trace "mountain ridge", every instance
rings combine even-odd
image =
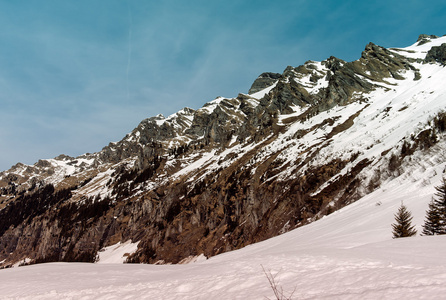
[[[238,248],[271,237],[307,223],[348,204],[371,192],[384,180],[398,176],[398,170],[417,151],[427,151],[444,137],[445,113],[442,98],[446,93],[438,84],[445,77],[444,60],[446,37],[421,36],[416,44],[406,48],[384,48],[369,42],[358,61],[348,62],[332,57],[322,62],[309,61],[298,67],[287,67],[282,74],[264,72],[254,82],[249,92],[230,99],[219,97],[196,110],[186,108],[166,118],[160,115],[145,119],[119,142],[111,143],[98,152],[73,158],[64,155],[48,160],[41,160],[32,166],[18,164],[9,170],[0,173],[0,213],[19,214],[13,204],[32,199],[32,195],[51,183],[57,191],[70,190],[69,198],[42,204],[42,210],[3,224],[0,240],[0,260],[6,265],[28,256],[32,261],[94,260],[98,251],[105,246],[130,240],[139,242],[137,251],[128,257],[128,262],[178,262],[191,255],[212,255]],[[72,222],[80,222],[81,228],[66,228],[61,225],[62,216]],[[97,215],[81,212],[89,209],[96,210]]]

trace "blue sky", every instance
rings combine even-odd
[[[366,44],[372,42],[387,47],[412,45],[421,33],[441,35],[446,34],[445,22],[446,6],[442,1],[312,1],[308,0],[280,1],[195,1],[89,0],[68,1],[52,0],[0,0],[0,170],[5,170],[18,162],[32,164],[41,158],[51,158],[63,153],[72,156],[98,151],[110,142],[119,140],[143,119],[161,113],[167,116],[186,106],[196,109],[218,96],[233,97],[240,92],[247,92],[251,84],[260,73],[268,71],[281,73],[288,65],[297,66],[308,60],[323,60],[332,55],[348,61],[358,59]]]

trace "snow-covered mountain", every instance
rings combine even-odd
[[[446,37],[423,36],[411,47],[386,49],[369,43],[358,61],[349,62],[333,57],[321,62],[309,61],[298,67],[287,67],[283,74],[263,73],[253,84],[248,94],[240,94],[235,98],[216,98],[197,110],[186,108],[168,117],[160,115],[144,120],[118,143],[111,143],[100,152],[73,158],[65,156],[40,161],[32,166],[19,164],[0,174],[0,261],[4,267],[18,262],[79,261],[95,261],[100,254],[124,245],[130,249],[125,258],[129,262],[176,263],[200,256],[209,257],[273,237],[314,221],[387,186],[397,187],[401,180],[431,186],[430,179],[439,177],[445,168],[446,88]]]

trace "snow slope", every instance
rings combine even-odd
[[[391,225],[394,220],[393,216],[402,201],[412,211],[417,228],[420,233],[427,205],[446,170],[444,163],[439,164],[431,163],[442,156],[445,145],[441,144],[430,155],[430,159],[424,159],[414,164],[406,164],[402,175],[383,184],[379,189],[356,202],[313,223],[274,238],[205,260],[185,265],[153,265],[58,263],[43,264],[10,269],[0,270],[0,299],[252,299],[275,298],[262,268],[274,275],[279,287],[283,289],[285,295],[290,295],[294,290],[293,299],[440,299],[446,295],[446,259],[444,255],[446,236],[425,237],[421,236],[394,240],[391,236]],[[107,259],[114,261],[111,254]]]
[[[106,247],[98,253],[98,263],[105,264],[124,263],[128,255],[134,252],[137,248],[138,242],[132,244],[130,240],[124,243],[117,242],[117,244]]]

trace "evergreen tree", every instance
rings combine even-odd
[[[426,212],[426,218],[423,227],[422,235],[434,235],[439,233],[441,227],[440,222],[440,214],[437,208],[433,199],[432,199]]]
[[[435,187],[437,192],[434,194],[435,198],[433,198],[429,204],[428,210],[426,213],[426,218],[425,223],[423,226],[423,234],[428,235],[436,235],[446,234],[446,179],[443,177],[441,186]]]
[[[406,206],[402,203],[398,211],[395,215],[395,219],[396,223],[392,224],[393,232],[393,238],[397,238],[414,236],[417,232],[414,225],[413,227],[411,224],[413,218],[410,211],[408,210]]]
[[[435,194],[436,197],[435,202],[439,211],[441,217],[440,222],[440,223],[442,227],[442,233],[440,234],[446,234],[446,179],[444,178],[442,179],[442,183],[440,186],[436,187],[435,188],[437,192]]]

